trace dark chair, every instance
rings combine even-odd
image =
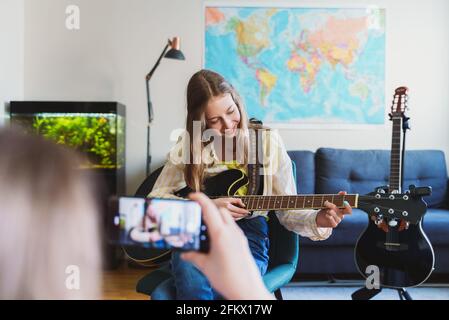
[[[288,284],[295,272],[298,260],[298,252],[299,244],[298,235],[285,229],[279,222],[275,214],[270,212],[268,220],[270,245],[269,252],[269,264],[267,272],[263,277],[264,282],[268,290],[274,293],[277,299],[282,300],[282,296],[280,288]],[[170,270],[169,261],[160,264],[159,268],[140,279],[137,284],[136,289],[137,292],[149,295],[160,285],[169,286],[172,291],[170,295],[174,295],[174,290],[173,279]],[[163,167],[161,167],[152,173],[141,185],[136,192],[136,196],[146,197],[152,189]],[[294,174],[296,178],[296,168],[293,162]]]

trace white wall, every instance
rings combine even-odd
[[[24,43],[24,4],[23,0],[0,0],[0,127],[5,121],[6,116],[4,108],[5,103],[12,100],[23,99],[23,69],[24,53],[23,49]]]
[[[156,60],[168,37],[179,35],[182,40],[181,47],[188,60],[183,62],[164,59],[151,82],[152,98],[155,110],[155,122],[152,128],[153,169],[161,164],[171,145],[169,134],[174,129],[184,127],[185,115],[185,90],[188,79],[196,71],[201,68],[203,27],[202,22],[202,1],[198,0],[70,0],[25,0],[25,99],[116,100],[127,105],[127,191],[132,193],[144,176],[145,159],[146,105],[144,77]],[[414,1],[406,0],[384,1],[377,0],[352,2],[327,0],[313,2],[330,6],[377,5],[387,8],[387,33],[386,100],[388,104],[397,85],[407,85],[410,89],[410,113],[412,130],[408,135],[408,149],[427,148],[443,149],[449,158],[449,43],[449,0]],[[281,130],[287,149],[315,149],[322,146],[355,149],[390,148],[391,124],[387,121],[383,130]],[[79,4],[81,11],[81,31],[69,31],[64,28],[65,8],[69,4]],[[290,1],[296,5],[302,5],[302,1]]]

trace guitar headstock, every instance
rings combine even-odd
[[[358,207],[372,216],[391,219],[401,219],[411,223],[412,224],[416,224],[420,222],[427,210],[427,206],[422,197],[422,196],[408,192],[406,193],[385,193],[381,190],[376,191],[359,197],[359,203]]]
[[[408,92],[408,88],[404,86],[400,87],[398,87],[395,91],[392,103],[390,117],[395,117],[402,116],[407,108]]]

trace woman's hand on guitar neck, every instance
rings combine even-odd
[[[334,204],[327,201],[325,203],[326,209],[321,209],[318,213],[316,217],[316,221],[317,227],[328,228],[336,228],[343,219],[346,214],[352,214],[352,208],[346,201],[344,209],[340,209]],[[340,191],[339,194],[342,195],[347,194],[344,191]]]
[[[248,210],[244,209],[245,206],[242,200],[238,198],[218,198],[213,200],[216,206],[220,208],[224,208],[228,210],[228,211],[231,215],[236,221],[241,219],[245,217],[249,214]]]

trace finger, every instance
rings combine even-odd
[[[337,212],[333,210],[329,210],[327,213],[327,215],[333,219],[336,223],[337,225],[341,222],[341,218],[338,216]]]
[[[339,220],[343,220],[344,218],[344,214],[345,216],[344,210],[340,210],[342,209],[339,210],[336,212],[338,217],[341,219]]]
[[[349,202],[345,201],[344,202],[344,209],[342,210],[343,212],[343,214],[352,214],[352,208],[349,204]]]
[[[208,229],[212,232],[220,228],[223,223],[223,220],[219,212],[217,207],[212,200],[202,193],[192,193],[188,195],[190,199],[199,203],[201,207],[202,211],[202,216],[205,223]]]
[[[348,193],[345,191],[339,191],[338,194],[341,195],[345,195]],[[349,207],[349,202],[347,202],[346,199],[343,203],[343,204],[345,208],[347,204]]]
[[[333,218],[335,217],[329,216],[329,218],[328,218],[331,228],[336,228],[338,226],[338,222]]]
[[[324,206],[329,209],[334,210],[338,210],[338,207],[334,204],[326,200],[324,203]]]
[[[249,213],[248,210],[232,205],[234,204],[228,203],[229,204],[225,207],[232,212],[240,214],[245,216]]]
[[[231,217],[235,220],[239,220],[245,218],[245,215],[244,215],[230,211],[229,210]]]
[[[246,207],[242,200],[243,199],[237,198],[229,198],[231,199],[230,202],[231,203],[238,206],[242,208]]]
[[[341,220],[343,220],[343,212],[340,208],[339,210],[335,211],[337,217]]]
[[[341,219],[337,216],[333,217],[335,216],[332,217],[335,223],[335,227],[336,227],[340,224],[342,219]]]
[[[343,219],[345,215],[350,214],[352,214],[352,209],[348,202],[346,201],[344,201],[344,208],[342,209],[338,208],[338,210],[334,210],[341,219]]]
[[[338,224],[337,223],[331,215],[326,214],[325,217],[328,222],[329,226],[329,227],[333,228],[337,227]]]

